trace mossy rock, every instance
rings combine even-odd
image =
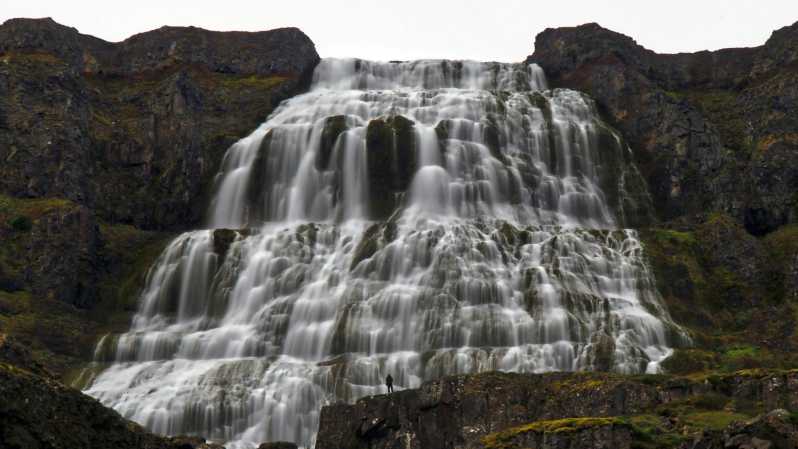
[[[703,372],[712,369],[717,366],[719,361],[716,353],[709,351],[698,349],[683,348],[676,349],[672,355],[662,362],[662,368],[672,374],[687,374],[695,372]]]
[[[526,434],[567,434],[604,427],[622,427],[626,429],[631,429],[629,423],[619,417],[579,417],[538,421],[523,425],[514,427],[490,434],[480,439],[486,449],[509,449],[525,447],[524,441]]]

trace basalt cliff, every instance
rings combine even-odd
[[[242,361],[202,379],[219,411],[204,416],[194,408],[183,415],[189,429],[248,429],[248,409],[230,406],[242,388],[258,389],[247,376],[271,377],[277,363],[271,345],[298,359],[309,351],[291,351],[291,325],[307,302],[315,271],[343,266],[324,280],[329,292],[345,290],[325,352],[288,380],[312,376],[317,388],[290,390],[304,398],[301,422],[279,422],[262,435],[294,435],[289,429],[319,425],[295,442],[314,441],[317,448],[798,448],[798,356],[798,23],[778,30],[760,47],[661,56],[642,47],[631,38],[592,24],[543,31],[526,61],[546,74],[506,65],[353,62],[342,89],[335,62],[321,62],[310,39],[295,28],[249,33],[166,27],[111,44],[46,19],[14,19],[0,26],[0,385],[2,391],[0,448],[119,447],[178,448],[214,447],[199,437],[158,437],[67,385],[85,389],[110,363],[146,362],[146,339],[130,344],[130,359],[119,358],[134,315],[143,329],[167,333],[176,327],[225,322],[234,306],[238,263],[256,248],[268,247],[275,262],[265,266],[265,291],[280,296],[279,307],[252,311],[251,317],[268,317],[254,341],[245,341]],[[530,374],[493,372],[454,376],[465,353],[447,353],[451,342],[466,347],[522,347],[519,338],[550,351],[550,328],[508,336],[496,313],[477,313],[520,287],[521,308],[538,311],[550,306],[535,269],[507,274],[523,264],[543,234],[557,262],[544,266],[568,316],[582,324],[563,324],[577,354],[572,366],[596,372]],[[617,328],[595,330],[592,316],[610,316],[606,290],[578,291],[572,278],[620,280],[621,273],[566,263],[575,251],[589,260],[585,247],[613,264],[635,267],[635,289],[657,293],[638,309],[660,319],[670,356],[657,363],[660,374],[636,375],[659,353],[642,354],[648,346],[623,347]],[[414,102],[485,80],[468,70],[491,73],[490,98],[474,96],[491,118],[468,128],[469,115],[428,123]],[[303,165],[286,157],[298,137],[273,130],[302,126],[302,108],[334,108],[358,89],[376,114],[353,119],[366,105],[324,118],[316,135],[308,131],[299,147],[320,149]],[[169,277],[169,267],[180,267],[194,252],[176,247],[208,252],[206,310],[160,329],[161,316],[181,315],[194,277]],[[488,204],[496,210],[553,210],[553,229],[519,225],[512,213],[493,222],[461,211]],[[418,238],[405,211],[458,206],[456,231],[439,227]],[[598,148],[595,162],[575,149],[569,163],[556,156],[571,134],[556,127],[568,120],[590,130],[586,145]],[[577,193],[589,199],[546,206],[553,180],[586,180]],[[403,329],[390,327],[401,318],[419,321],[428,346],[390,343]],[[548,155],[525,156],[514,136],[540,124]],[[414,374],[396,378],[417,388],[374,396],[386,365]],[[434,250],[452,259],[415,280],[389,263],[392,259],[434,265]],[[242,167],[254,172],[230,198],[244,198],[232,213],[218,205],[226,184]],[[297,217],[281,198],[291,198],[305,224],[271,236],[253,224]],[[388,302],[413,297],[412,314],[403,302],[370,309],[359,305],[386,285],[399,286]],[[334,320],[327,317],[295,331],[309,343]],[[287,99],[284,122],[248,137]],[[332,225],[345,215],[370,223],[349,235]],[[431,194],[444,182],[462,189],[461,203]],[[393,332],[370,341],[365,328],[380,318]],[[154,297],[156,312],[146,311],[144,295],[160,275],[165,279]],[[449,231],[475,247],[474,252],[441,245]],[[472,169],[475,181],[455,179],[455,167]],[[357,358],[375,348],[400,358]],[[353,157],[355,139],[362,140],[365,161]],[[297,183],[307,173],[320,173],[317,183]],[[253,141],[250,160],[234,152]],[[205,234],[182,234],[215,221]],[[469,321],[460,335],[450,331],[451,324]],[[379,110],[390,94],[399,108]],[[329,311],[312,309],[300,318],[309,320]],[[578,223],[579,232],[561,231],[563,224]],[[423,89],[406,94],[417,76]],[[352,194],[353,188],[370,192],[367,199]],[[238,218],[218,221],[219,210]],[[316,88],[320,97],[296,97]],[[311,261],[337,253],[321,266]],[[508,352],[484,359],[507,361]],[[526,356],[529,364],[551,356]],[[483,364],[483,353],[465,358]],[[160,429],[156,417],[143,425]],[[514,114],[534,117],[522,124]]]

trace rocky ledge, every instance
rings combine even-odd
[[[541,375],[496,373],[451,377],[423,384],[419,389],[365,398],[352,405],[339,404],[323,407],[316,449],[361,448],[377,449],[386,448],[553,448],[587,449],[662,448],[798,448],[798,431],[796,415],[788,412],[798,410],[798,371],[743,371],[723,375],[699,375],[691,377],[674,377],[662,375],[626,376],[596,373],[554,373]]]

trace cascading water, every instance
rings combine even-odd
[[[317,67],[311,91],[284,102],[260,128],[227,150],[210,213],[210,229],[186,233],[172,242],[151,270],[129,333],[107,336],[97,345],[96,361],[110,364],[91,383],[86,392],[157,433],[195,433],[238,447],[252,447],[263,441],[286,440],[313,447],[321,405],[383,392],[382,380],[390,372],[401,390],[444,375],[499,369],[526,372],[602,369],[623,372],[653,372],[685,334],[667,317],[634,230],[617,229],[635,201],[625,187],[634,168],[623,143],[597,116],[591,101],[576,91],[545,89],[545,77],[535,65],[437,61],[375,63],[357,60],[325,60]]]

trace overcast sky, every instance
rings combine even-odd
[[[631,36],[641,44],[658,52],[675,52],[761,45],[774,30],[798,21],[798,0],[592,0],[484,0],[480,1],[400,0],[268,0],[250,1],[228,0],[136,0],[129,2],[105,0],[0,0],[0,21],[15,17],[53,17],[57,22],[77,28],[81,32],[112,41],[120,41],[134,34],[167,25],[184,26],[192,25],[213,30],[236,30],[255,31],[287,26],[298,26],[314,41],[321,56],[352,56],[379,60],[431,58],[520,61],[533,51],[534,35],[548,27],[571,26],[588,22],[598,22],[603,26]]]

